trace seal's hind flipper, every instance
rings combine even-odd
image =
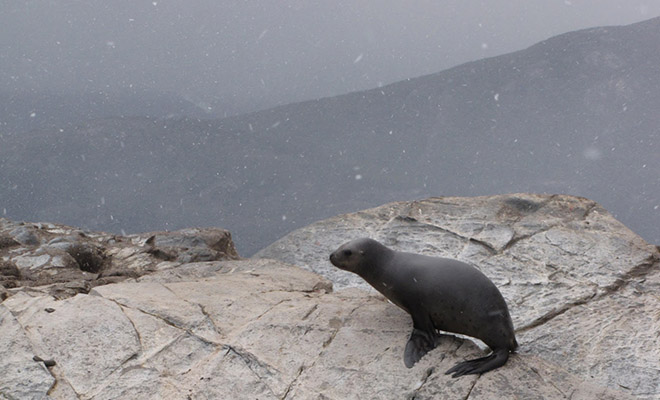
[[[497,368],[505,364],[509,356],[509,350],[505,348],[501,348],[496,350],[495,350],[488,356],[472,360],[465,361],[457,364],[444,373],[447,374],[453,374],[451,378],[456,378],[464,375],[475,374],[480,374]]]
[[[404,362],[407,368],[410,368],[427,353],[435,348],[437,344],[437,335],[428,333],[415,328],[412,332],[405,349],[404,356]]]

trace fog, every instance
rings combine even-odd
[[[252,254],[293,229],[326,217],[394,201],[433,196],[468,196],[515,192],[567,193],[593,198],[646,240],[659,244],[660,160],[657,156],[660,97],[658,66],[660,19],[660,1],[601,0],[569,1],[512,0],[505,2],[467,1],[410,1],[351,2],[164,0],[0,1],[0,179],[0,217],[18,220],[59,222],[87,229],[126,233],[197,226],[216,226],[230,229],[243,256]],[[645,21],[629,27],[575,31],[600,26],[625,25]]]
[[[465,62],[521,49],[554,35],[586,27],[627,24],[660,15],[660,1],[605,0],[561,1],[517,0],[496,3],[484,1],[336,1],[332,2],[280,1],[227,1],[199,0],[180,1],[90,0],[13,1],[3,0],[0,4],[0,89],[69,93],[102,91],[109,92],[146,88],[180,94],[211,116],[241,113],[275,105],[351,92],[440,71]]]

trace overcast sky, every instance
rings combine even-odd
[[[628,24],[660,15],[660,0],[513,0],[501,1],[435,0],[328,1],[278,0],[233,1],[223,0],[22,0],[0,0],[0,88],[40,89],[75,92],[81,90],[121,90],[132,87],[146,87],[179,93],[201,106],[210,105],[217,112],[223,109],[232,112],[355,91],[435,72],[469,61],[522,49],[557,34],[595,26]]]

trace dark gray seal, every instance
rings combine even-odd
[[[364,238],[345,243],[329,256],[331,263],[341,269],[356,273],[391,301],[411,315],[413,322],[413,330],[405,348],[404,363],[409,368],[437,345],[441,336],[438,330],[466,335],[482,340],[493,352],[488,356],[459,363],[446,372],[455,378],[466,374],[480,374],[505,365],[510,353],[517,348],[512,321],[506,303],[498,289],[484,274],[474,267],[457,260],[393,251],[375,240]]]

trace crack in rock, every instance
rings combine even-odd
[[[441,233],[446,233],[460,239],[468,240],[468,238],[455,232],[443,227],[426,222],[421,221],[411,216],[397,215],[387,222],[383,228],[385,229],[389,228],[390,223],[394,221],[398,221],[425,228],[429,230],[443,232]]]
[[[174,344],[178,342],[187,334],[209,345],[217,345],[193,333],[189,330],[178,326],[164,318],[158,315],[150,313],[139,308],[138,307],[137,311],[155,318],[163,322],[167,325],[179,330],[182,332],[168,342],[163,345],[159,350],[155,352],[149,357],[143,360],[138,366],[143,367],[146,363],[160,355],[167,350],[169,350]],[[118,305],[135,330],[140,346],[140,352],[134,354],[121,363],[110,375],[114,374],[118,370],[122,369],[122,373],[124,373],[123,368],[127,362],[137,359],[144,350],[143,342],[139,332],[133,321],[124,311],[125,308],[134,309],[112,299],[108,299]],[[133,366],[126,369],[129,370],[137,366]]]
[[[154,355],[161,353],[165,349],[171,346],[175,342],[185,335],[184,333],[189,335],[195,338],[208,345],[216,346],[218,343],[209,340],[193,332],[193,330],[200,326],[201,322],[189,328],[182,326],[177,325],[174,321],[171,321],[165,317],[148,311],[138,307],[134,309],[136,310],[150,316],[154,317],[168,325],[183,332],[166,345]],[[110,300],[117,303],[118,305],[133,309],[133,308],[127,305],[115,300]]]
[[[280,398],[280,400],[285,400],[288,396],[289,393],[301,375],[304,369],[304,365],[301,365],[298,370],[296,375],[292,381],[291,381],[287,387],[285,392]]]
[[[180,297],[173,291],[165,285],[161,285],[173,294],[178,299],[190,305],[199,307],[204,318],[205,319],[189,327],[180,325],[178,321],[171,320],[164,316],[146,310],[140,307],[132,307],[127,304],[122,303],[120,300],[105,298],[120,306],[120,308],[124,307],[138,311],[163,321],[167,325],[183,331],[209,345],[217,345],[219,344],[201,336],[194,332],[195,329],[204,327],[205,322],[209,321],[213,327],[215,332],[219,334],[215,322],[206,312],[206,311],[201,304],[184,299]],[[132,324],[132,320],[127,316],[127,317]]]
[[[140,346],[141,352],[144,347],[142,338],[138,329],[132,319],[126,314],[125,309],[128,307],[123,306],[117,302],[113,300],[109,300],[117,304],[124,315],[130,323],[133,328],[139,344]],[[137,356],[137,353],[134,355]]]
[[[196,303],[199,307],[201,312],[210,322],[214,329],[217,334],[222,335],[223,335],[222,329],[216,323],[216,322],[208,312],[204,306],[202,304]]]
[[[565,398],[570,398],[572,397],[568,396],[558,387],[556,385],[552,380],[546,380],[539,372],[536,368],[527,364],[524,359],[521,359],[521,363],[525,365],[537,376],[540,381],[544,383],[549,384],[556,390]]]
[[[325,341],[324,342],[322,346],[323,348],[327,348],[334,340],[336,336],[341,328],[342,327],[335,329],[327,340]],[[319,356],[317,358],[321,356],[321,354],[319,354]]]
[[[417,396],[417,395],[421,389],[426,383],[430,377],[435,371],[435,367],[430,367],[425,370],[423,376],[414,389],[413,392],[409,398],[411,400],[415,400]]]
[[[229,336],[233,332],[245,331],[245,328],[259,320],[272,311],[281,304],[292,301],[292,299],[282,299],[269,307],[264,311],[260,314],[253,318],[248,319],[245,323],[231,330],[228,334]],[[277,292],[273,291],[271,292]]]
[[[476,378],[470,388],[464,399],[464,400],[468,400],[470,397],[473,390],[476,386],[477,382],[478,382],[481,375],[477,375]]]
[[[632,281],[636,278],[643,278],[649,274],[653,270],[660,265],[660,256],[652,254],[639,264],[635,266],[616,279],[614,283],[604,288],[605,292],[603,295],[606,295],[614,293],[624,288]]]
[[[67,384],[66,385],[71,389],[71,390],[75,395],[77,399],[82,399],[81,394],[76,391],[69,381],[64,378],[60,379]],[[55,382],[47,392],[47,396],[51,396],[56,389],[59,383],[60,383],[57,378],[53,375],[54,379],[55,377]],[[4,394],[1,391],[0,394]],[[11,396],[9,399],[13,399]]]
[[[594,292],[589,295],[584,296],[559,308],[554,309],[543,315],[537,318],[531,322],[515,330],[516,333],[521,333],[537,327],[542,325],[555,318],[565,313],[573,308],[577,306],[583,305],[587,303],[591,300],[597,297],[597,293]]]
[[[427,228],[431,230],[438,231],[449,234],[456,238],[482,246],[487,251],[492,255],[502,254],[519,242],[548,231],[554,228],[561,226],[561,222],[554,223],[538,230],[518,237],[513,226],[525,216],[521,215],[511,223],[503,224],[513,230],[514,233],[512,238],[499,250],[486,241],[472,237],[468,237],[453,231],[447,228],[421,221],[410,215],[412,211],[410,208],[407,215],[398,215],[389,220],[387,225],[393,221],[399,221]],[[599,205],[593,201],[585,211],[582,217],[583,220]],[[558,196],[554,195],[539,204],[536,212],[546,206]],[[476,233],[478,235],[481,231]]]
[[[287,398],[291,390],[299,379],[305,370],[313,368],[316,363],[320,360],[324,353],[324,350],[321,350],[316,356],[312,362],[306,368],[304,364],[300,366],[297,374],[287,387],[286,391],[280,399],[283,400]],[[322,348],[323,349],[327,348],[334,340],[337,335],[340,331],[345,325],[345,321],[348,320],[355,311],[361,307],[357,306],[351,310],[338,327],[334,329],[329,338],[323,343]],[[318,308],[318,305],[315,305],[306,313],[305,318],[307,318],[314,311]]]
[[[539,234],[544,233],[556,227],[562,226],[559,222],[555,224],[552,224],[531,233],[519,236],[516,236],[515,231],[513,236],[503,247],[498,253],[499,254],[503,253],[508,250],[520,241],[529,239]]]
[[[426,222],[420,221],[409,215],[397,215],[389,221],[387,225],[393,221],[397,220],[424,228],[428,230],[442,232],[450,235],[467,243],[473,243],[482,246],[486,251],[492,255],[498,254],[498,252],[492,245],[485,241],[471,237],[468,237],[443,227]]]
[[[293,299],[286,298],[278,301],[263,312],[250,321],[249,321],[248,325],[256,321],[258,321],[262,318],[267,314],[274,310],[274,309],[280,305],[290,301]]]
[[[516,333],[524,332],[542,325],[555,318],[578,306],[584,305],[591,302],[596,301],[613,294],[623,289],[635,278],[643,278],[658,265],[660,265],[660,261],[656,255],[650,255],[646,260],[635,266],[618,278],[611,284],[603,288],[600,294],[597,289],[592,294],[584,296],[559,308],[555,309],[536,319],[528,324],[516,329]]]
[[[318,304],[314,304],[305,314],[302,318],[302,320],[306,320],[314,311],[318,309]]]
[[[469,241],[468,242],[476,244],[481,246],[486,250],[492,255],[496,255],[500,253],[500,252],[487,242],[482,240],[473,238],[472,237],[467,239]]]
[[[336,336],[339,332],[344,326],[345,325],[345,321],[349,319],[356,310],[360,308],[360,306],[357,306],[351,310],[345,318],[341,321],[341,325],[336,328],[331,335],[330,338],[323,343],[323,347],[324,349],[328,347],[334,340]],[[318,359],[321,355],[323,353],[320,353],[312,365],[313,366],[314,364]]]
[[[275,396],[275,392],[271,386],[267,383],[265,378],[269,376],[274,377],[276,376],[275,372],[279,372],[271,367],[271,366],[262,362],[253,354],[247,351],[240,351],[235,347],[226,343],[221,349],[226,349],[225,355],[232,353],[234,354],[242,360],[248,368],[269,391],[274,398]]]

